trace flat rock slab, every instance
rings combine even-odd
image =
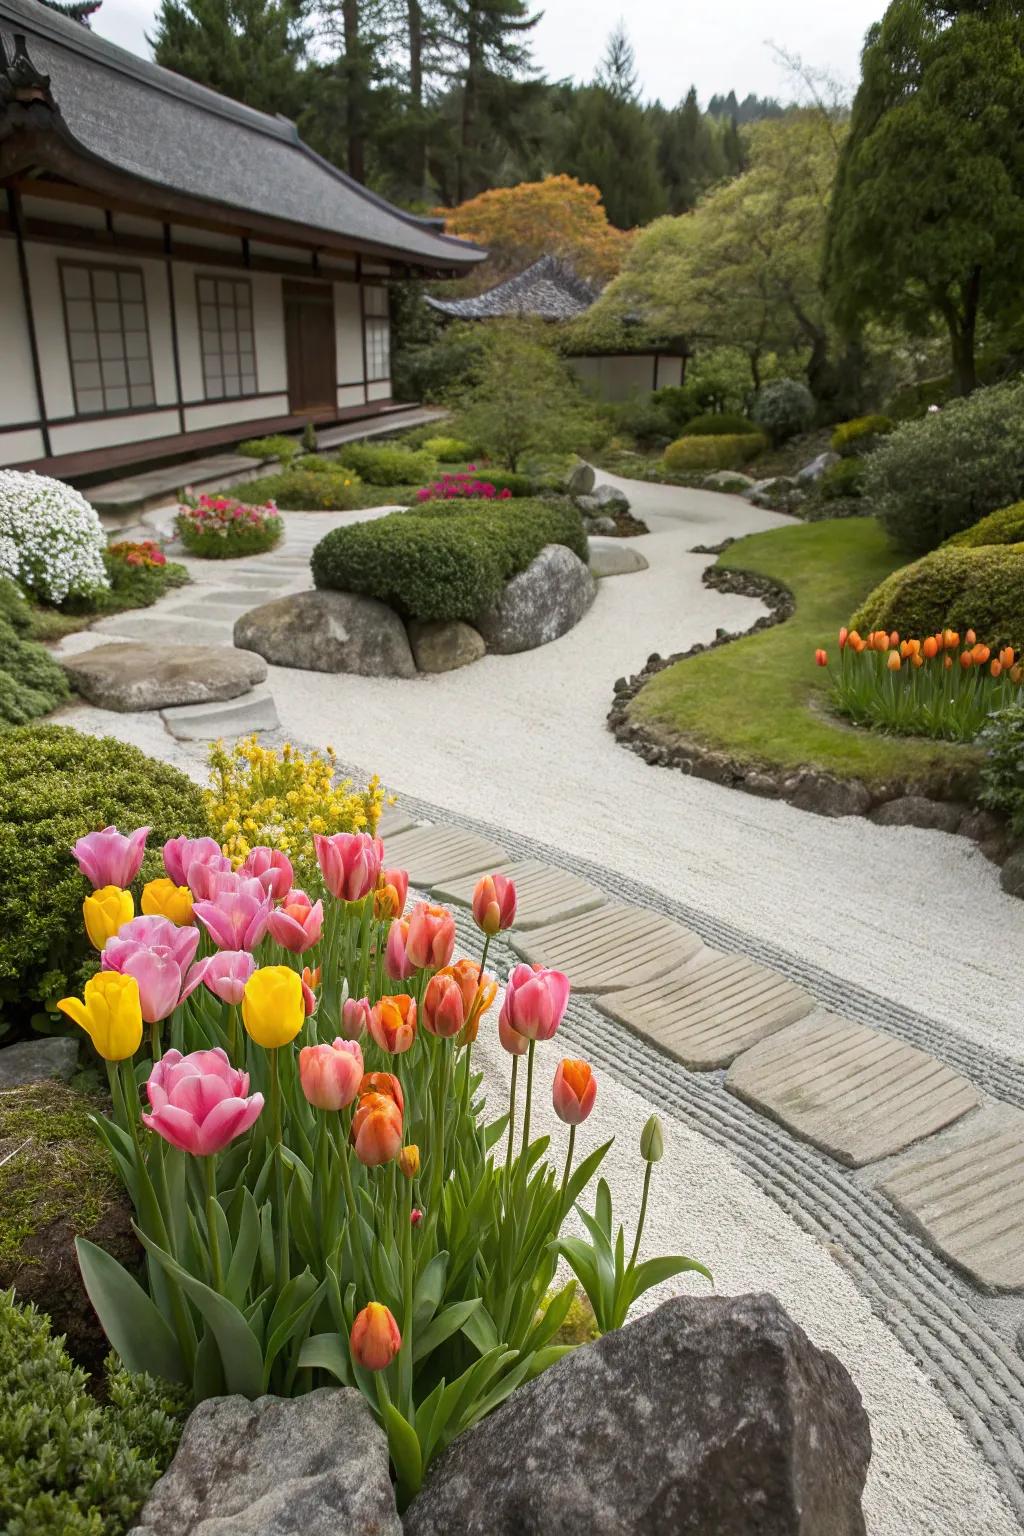
[[[442,882],[465,875],[488,872],[507,861],[507,852],[501,846],[474,833],[443,825],[432,825],[414,828],[391,837],[386,849],[388,866],[407,869],[411,884],[421,889],[430,889]]]
[[[591,912],[513,937],[512,948],[528,963],[539,963],[565,972],[575,990],[596,995],[639,986],[671,972],[701,951],[701,939],[662,914],[619,905],[607,905]]]
[[[908,1152],[879,1186],[924,1240],[986,1292],[1024,1292],[1024,1112],[1001,1102],[987,1107],[939,1139]]]
[[[662,1048],[691,1070],[708,1070],[728,1066],[736,1056],[769,1035],[810,1014],[815,1005],[811,995],[784,976],[745,957],[704,948],[680,970],[597,1001],[601,1011]]]
[[[177,739],[188,741],[215,740],[277,729],[280,724],[275,702],[269,688],[261,687],[228,702],[181,706],[161,711],[168,732]]]
[[[618,538],[591,536],[588,541],[588,561],[591,572],[597,579],[648,569],[648,562],[642,553]]]
[[[0,1049],[0,1092],[48,1079],[70,1080],[77,1068],[78,1042],[69,1038],[57,1036],[21,1042]]]
[[[181,647],[183,635],[187,635],[191,645],[213,648],[232,648],[232,632],[230,621],[190,620],[186,623],[168,613],[165,617],[145,616],[130,613],[117,615],[100,621],[92,627],[94,633],[107,634],[120,639],[143,643],[162,649]]]
[[[150,643],[111,643],[59,659],[76,690],[91,703],[104,708],[123,712],[148,710],[234,699],[267,678],[267,665],[261,657],[230,645],[210,646],[201,644],[169,645]]]
[[[380,601],[352,593],[322,590],[301,592],[254,607],[235,620],[234,644],[254,650],[272,664],[304,670],[381,677],[415,677],[417,671],[404,625],[396,612]]]
[[[383,839],[391,839],[403,832],[410,830],[418,825],[416,819],[402,809],[400,805],[385,807],[381,814],[377,829],[377,835]],[[388,853],[388,861],[391,866],[389,846]]]
[[[980,1103],[980,1094],[969,1081],[924,1052],[881,1032],[817,1010],[808,1017],[770,1036],[736,1059],[727,1076],[726,1087],[738,1097],[782,1123],[787,1129],[848,1166],[857,1167],[896,1153],[952,1123]]]
[[[517,909],[514,929],[527,930],[545,926],[594,910],[606,904],[607,898],[599,889],[588,882],[557,868],[535,860],[524,860],[495,866],[486,873],[501,873],[515,883],[517,895]],[[469,907],[478,875],[438,884],[431,893],[441,901]]]

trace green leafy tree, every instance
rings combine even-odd
[[[306,41],[305,0],[161,0],[153,35],[148,38],[158,64],[266,112],[296,117],[302,104]]]
[[[998,321],[1020,304],[1019,250],[1024,231],[1024,7],[1009,0],[974,0],[970,4],[925,0],[893,0],[884,17],[868,34],[849,138],[841,158],[829,222],[825,269],[829,293],[840,321],[852,327],[870,316],[903,324],[914,334],[941,322],[948,331],[955,391],[965,395],[975,387],[977,327],[984,318]]]

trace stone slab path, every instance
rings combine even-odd
[[[499,873],[514,881],[517,894],[516,930],[521,932],[539,928],[592,911],[605,903],[606,897],[592,884],[565,871],[535,860],[524,860],[489,866],[487,873]],[[443,881],[433,887],[432,895],[441,902],[469,907],[478,874],[457,880]]]
[[[597,910],[515,936],[511,944],[523,960],[559,969],[565,973],[576,990],[597,995],[635,987],[665,975],[700,951],[701,939],[664,915],[632,907],[606,905]]]
[[[387,844],[388,865],[405,869],[413,886],[428,889],[445,880],[489,870],[506,859],[506,851],[498,844],[471,833],[427,826],[414,828],[391,836]]]

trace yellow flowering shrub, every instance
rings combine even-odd
[[[240,866],[254,846],[270,846],[288,854],[300,883],[313,877],[316,867],[312,835],[375,830],[386,798],[378,777],[374,774],[364,791],[353,787],[351,779],[335,783],[336,755],[332,748],[303,754],[287,742],[280,751],[261,746],[255,735],[241,739],[229,750],[221,740],[210,747],[211,786],[203,795],[215,834],[235,867]]]

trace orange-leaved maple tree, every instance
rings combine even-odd
[[[490,189],[450,210],[440,209],[447,233],[482,244],[490,250],[490,259],[483,265],[478,286],[484,287],[512,273],[519,272],[544,255],[554,255],[570,264],[580,277],[603,283],[620,272],[632,237],[609,223],[598,188],[565,175],[552,175],[539,182],[525,182],[512,187]]]

